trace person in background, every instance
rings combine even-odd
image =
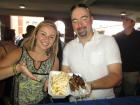
[[[18,47],[15,45],[15,30],[11,29],[7,27],[5,27],[4,32],[4,34],[2,36],[2,40],[0,42],[0,49],[1,47],[0,54],[0,59],[3,59],[6,55]]]
[[[27,38],[31,36],[32,33],[35,28],[36,27],[32,25],[28,25],[26,28],[26,33],[22,35],[23,38],[18,42],[18,46],[23,46],[23,44],[27,39]]]
[[[138,81],[136,85],[136,95],[139,96],[140,96],[140,71],[139,73],[138,80],[136,81]]]
[[[1,41],[0,42],[0,60],[2,60],[5,56],[13,51],[13,50],[17,48],[17,46],[15,44],[15,32],[14,30],[7,27],[5,27],[4,32],[2,36],[3,36]],[[11,94],[11,90],[13,78],[11,77],[4,80],[1,80],[0,83],[0,96],[3,101],[3,102],[5,102],[6,102],[5,105],[8,101],[8,100],[5,99],[7,99],[9,98]],[[1,103],[3,105],[5,104],[3,103],[3,104]],[[7,101],[4,101],[5,100],[6,100]]]
[[[123,78],[121,86],[120,85],[121,92],[117,91],[119,92],[116,91],[116,94],[119,96],[131,96],[135,95],[136,91],[136,84],[138,79],[138,75],[140,71],[140,40],[139,42],[140,36],[140,31],[135,30],[134,28],[136,20],[136,16],[132,15],[128,15],[123,17],[122,23],[124,30],[121,32],[117,33],[114,37],[117,42],[120,49],[121,54],[122,64]]]
[[[58,47],[58,52],[57,56],[59,60],[59,69],[60,71],[62,67],[60,66],[62,66],[63,54],[64,42],[62,42],[60,38],[62,34],[59,32],[59,36]]]
[[[110,36],[100,35],[97,31],[92,29],[92,23],[94,19],[88,7],[84,4],[77,4],[79,5],[74,5],[71,9],[71,18],[73,29],[77,36],[77,38],[71,41],[65,45],[63,52],[63,57],[62,70],[65,72],[70,72],[77,73],[81,74],[81,75],[91,87],[91,94],[87,97],[85,97],[85,100],[102,99],[114,98],[115,96],[113,91],[113,87],[118,84],[121,80],[122,76],[121,73],[121,61],[119,49],[116,42],[114,38]]]
[[[13,94],[14,101],[13,105],[26,105],[38,103],[42,103],[42,100],[47,96],[47,92],[45,91],[47,87],[47,85],[48,75],[51,70],[58,70],[59,68],[59,61],[57,57],[58,43],[58,38],[59,38],[55,24],[51,21],[46,20],[42,22],[34,29],[34,30],[30,38],[24,43],[23,47],[19,48],[15,50],[9,54],[2,60],[0,62],[0,78],[2,79],[15,75],[14,90],[14,96]]]

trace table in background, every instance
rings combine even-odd
[[[140,105],[140,96],[131,96],[127,97],[117,98],[110,99],[106,99],[96,100],[84,101],[72,102],[58,103],[54,103],[40,104],[32,104],[35,105]]]

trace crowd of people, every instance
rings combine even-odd
[[[91,93],[87,96],[83,98],[83,100],[106,99],[114,98],[119,97],[123,94],[123,96],[136,95],[135,90],[136,82],[139,76],[139,56],[140,51],[139,44],[139,36],[140,32],[135,30],[134,27],[136,20],[132,17],[127,17],[123,18],[123,24],[124,30],[113,37],[104,35],[98,32],[92,28],[92,23],[94,23],[94,17],[93,17],[89,7],[83,4],[74,5],[71,9],[71,20],[74,31],[77,37],[65,45],[61,58],[57,54],[60,49],[59,42],[59,34],[60,34],[57,30],[56,26],[53,22],[49,20],[45,20],[40,23],[36,27],[32,26],[32,29],[26,38],[22,40],[18,47],[17,47],[11,51],[4,51],[9,53],[6,53],[0,60],[0,81],[7,79],[5,78],[13,77],[14,82],[12,97],[11,105],[23,105],[39,103],[45,103],[52,102],[47,92],[48,84],[48,78],[50,70],[61,70],[65,72],[79,73],[86,80],[86,84],[91,88]],[[75,97],[70,96],[68,101],[74,101],[79,99],[74,99]],[[4,46],[2,51],[6,49]]]

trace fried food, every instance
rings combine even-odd
[[[85,83],[83,79],[83,78],[78,75],[73,74],[73,77],[72,75],[69,81],[70,89],[73,91],[79,90],[80,86],[82,89],[86,89]]]
[[[67,95],[68,91],[68,85],[69,87],[68,83],[70,82],[68,82],[70,77],[67,73],[61,72],[60,74],[54,75],[52,76],[51,81],[51,93],[54,95],[59,96],[63,96]]]

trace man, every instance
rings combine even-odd
[[[103,35],[99,35],[96,31],[93,31],[92,26],[92,24],[93,18],[89,9],[86,5],[82,4],[78,4],[80,5],[73,6],[71,10],[71,17],[73,28],[76,34],[77,34],[77,38],[68,43],[64,49],[63,56],[63,63],[62,70],[66,72],[80,73],[82,76],[87,82],[91,87],[92,90],[90,96],[85,99],[91,100],[94,99],[98,99],[113,98],[114,96],[113,87],[120,82],[121,78],[121,60],[119,50],[117,45],[115,41],[112,37]]]
[[[26,33],[22,35],[24,37],[18,42],[18,46],[22,47],[24,43],[27,39],[27,38],[31,36],[32,33],[35,28],[35,26],[33,25],[28,25],[26,28]]]
[[[122,93],[120,93],[120,95],[128,96],[133,95],[135,95],[136,90],[136,84],[138,77],[138,73],[140,70],[140,32],[134,29],[135,24],[136,20],[136,16],[130,15],[123,17],[123,26],[124,30],[116,35],[114,36],[119,46],[121,54],[122,62],[123,79],[122,84]],[[119,96],[119,93],[117,93],[118,94]],[[123,93],[125,94],[122,94]]]

